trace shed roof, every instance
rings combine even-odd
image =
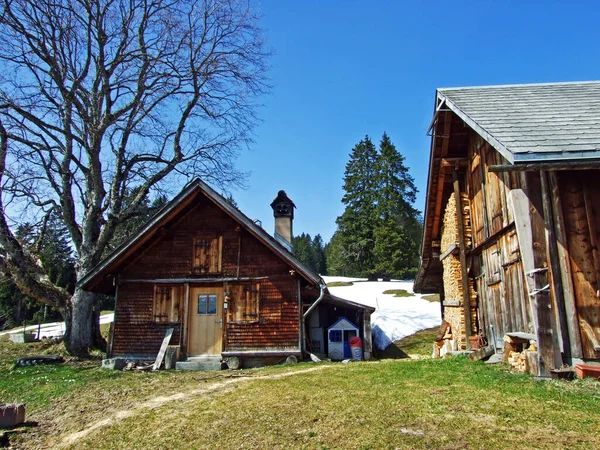
[[[502,154],[510,163],[517,164],[521,162],[576,160],[600,158],[600,81],[578,82],[451,88],[442,88],[437,90],[438,109],[444,109],[442,102]]]

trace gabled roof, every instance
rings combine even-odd
[[[116,249],[83,277],[78,281],[78,285],[89,290],[102,283],[106,276],[110,275],[124,260],[132,255],[135,250],[160,232],[160,228],[169,222],[175,214],[192,201],[197,193],[202,193],[216,205],[241,225],[256,238],[278,255],[304,278],[317,287],[324,283],[318,274],[305,265],[263,229],[239,210],[233,206],[203,181],[197,179],[160,210],[134,235],[127,241]]]
[[[503,155],[512,164],[523,162],[578,160],[600,158],[600,81],[584,82],[531,84],[437,89],[438,109],[444,108],[442,102]]]

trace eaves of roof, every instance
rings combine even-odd
[[[77,284],[84,289],[93,288],[99,277],[106,276],[113,268],[117,267],[129,250],[148,240],[153,236],[156,229],[169,221],[174,211],[198,191],[202,192],[220,208],[240,224],[256,238],[270,248],[309,282],[318,287],[323,283],[321,277],[305,265],[264,230],[239,210],[226,201],[223,197],[200,179],[196,179],[185,188],[170,202],[160,210],[137,232],[127,241],[117,248],[79,280]]]

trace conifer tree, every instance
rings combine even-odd
[[[325,247],[321,234],[316,234],[312,241],[312,247],[314,255],[315,265],[315,271],[321,275],[327,275],[327,268],[325,252]]]
[[[398,151],[385,132],[377,151],[368,136],[353,148],[344,176],[344,186],[345,194],[341,201],[346,205],[345,211],[336,221],[338,228],[327,248],[327,262],[330,273],[349,276],[364,276],[375,274],[405,277],[414,275],[418,264],[418,252],[422,226],[419,211],[414,208],[417,190],[402,155]]]
[[[323,275],[327,274],[327,270],[325,254],[325,249],[321,235],[317,234],[313,239],[309,234],[302,233],[301,235],[293,238],[293,252],[298,259],[313,270],[319,274]]]
[[[375,242],[374,234],[376,219],[375,211],[376,193],[377,150],[369,137],[365,136],[352,150],[349,161],[345,168],[343,188],[345,192],[341,202],[346,205],[344,213],[336,220],[345,270],[349,275],[364,276],[374,270],[374,259],[373,250]]]
[[[402,277],[414,275],[418,264],[419,243],[421,234],[420,212],[413,207],[417,191],[414,180],[405,164],[405,158],[397,150],[385,132],[379,146],[376,184],[377,188],[377,200],[376,209],[377,221],[374,252],[376,272]]]

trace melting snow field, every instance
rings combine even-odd
[[[394,341],[415,333],[420,330],[437,326],[441,323],[440,304],[421,299],[421,294],[414,294],[410,297],[396,297],[392,294],[383,294],[384,291],[402,289],[412,293],[413,281],[368,282],[357,278],[335,277],[324,276],[325,283],[329,283],[337,281],[346,282],[354,282],[353,286],[333,287],[328,288],[333,295],[376,308],[375,312],[371,316],[374,344],[378,349],[383,350]]]

